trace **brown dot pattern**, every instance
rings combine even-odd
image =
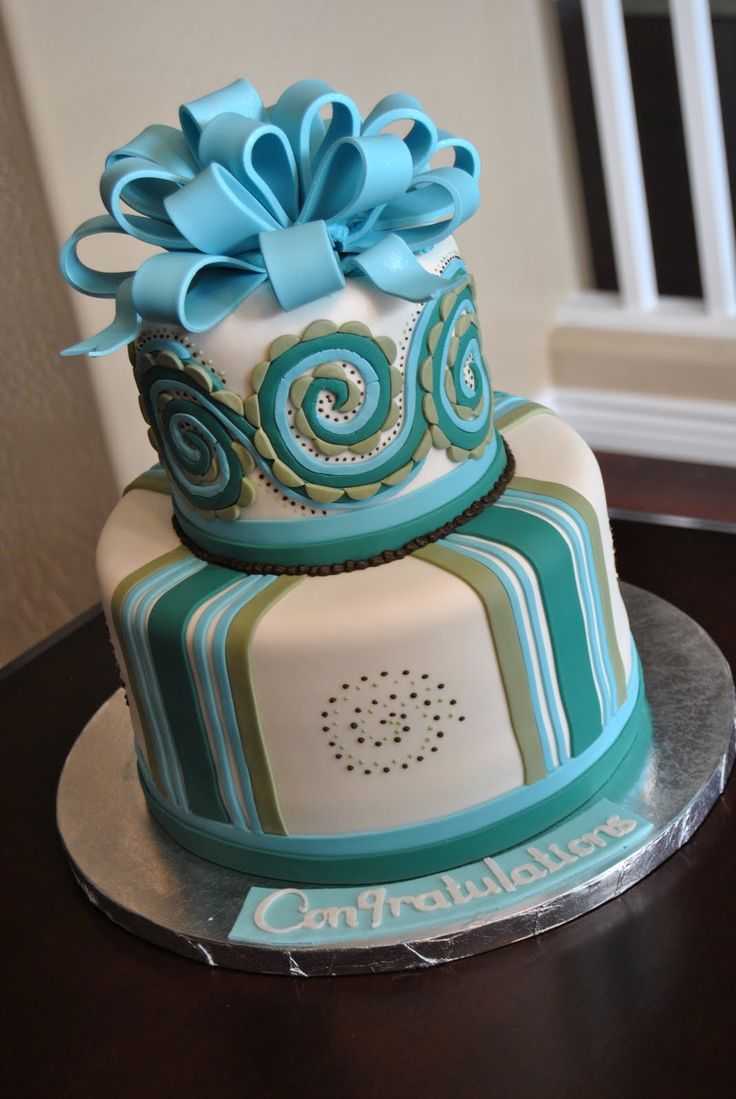
[[[196,556],[210,563],[248,574],[259,575],[303,575],[323,577],[367,569],[398,561],[410,554],[445,537],[476,516],[500,498],[515,472],[515,460],[508,444],[501,435],[507,458],[506,468],[490,491],[478,499],[452,520],[425,535],[417,537],[398,549],[386,550],[369,558],[348,560],[327,565],[286,565],[278,563],[245,562],[204,550],[183,531],[176,517],[172,515],[172,524],[180,542]]]
[[[368,776],[400,773],[425,764],[447,743],[446,737],[456,730],[456,723],[466,720],[445,682],[434,680],[428,673],[405,668],[395,673],[379,667],[373,674],[364,674],[349,682],[342,682],[329,697],[320,713],[319,726],[331,755],[345,771]]]

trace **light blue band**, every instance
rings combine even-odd
[[[292,309],[342,289],[346,283],[324,221],[314,221],[281,229],[275,232],[262,232],[259,237],[260,248],[273,291],[284,309]]]

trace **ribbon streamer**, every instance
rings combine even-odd
[[[319,80],[304,80],[289,87],[274,106],[266,108],[256,90],[244,79],[180,107],[180,128],[154,124],[108,156],[99,189],[108,213],[82,223],[61,250],[61,273],[75,289],[92,296],[116,299],[115,320],[104,330],[61,354],[106,355],[134,338],[141,318],[198,332],[213,327],[267,280],[282,307],[288,310],[342,289],[346,276],[363,276],[384,293],[423,302],[450,288],[447,279],[425,271],[415,254],[432,247],[473,214],[478,204],[479,157],[471,143],[437,127],[415,98],[401,94],[387,96],[362,120],[354,102]],[[146,259],[136,271],[99,272],[79,259],[78,246],[86,237],[108,234],[127,234],[162,251]],[[455,154],[452,167],[431,167],[436,154],[449,148]],[[398,123],[410,127],[403,138],[389,130]]]

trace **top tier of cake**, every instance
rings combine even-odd
[[[146,479],[170,478],[177,525],[182,540],[213,560],[248,568],[304,570],[377,561],[418,547],[486,498],[509,472],[505,447],[494,431],[492,386],[482,355],[473,286],[451,232],[477,208],[479,160],[471,144],[437,127],[413,97],[388,95],[363,119],[352,101],[318,80],[293,84],[270,109],[244,80],[181,107],[180,129],[153,125],[108,157],[100,189],[109,214],[82,224],[62,251],[62,268],[69,281],[82,292],[116,298],[116,318],[107,329],[69,350],[97,355],[128,341],[142,408],[161,466]],[[97,272],[83,264],[77,248],[87,236],[121,232],[163,249],[134,272]]]
[[[183,535],[209,554],[243,562],[285,566],[315,566],[368,558],[397,549],[448,524],[491,489],[506,467],[506,453],[493,429],[491,384],[483,359],[472,283],[451,239],[422,257],[422,264],[448,278],[453,288],[423,305],[388,296],[355,278],[342,291],[284,314],[267,286],[212,330],[195,337],[172,326],[145,324],[134,346],[135,372],[151,440],[172,483],[177,519]]]

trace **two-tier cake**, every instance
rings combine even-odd
[[[270,109],[244,80],[182,107],[179,128],[152,126],[109,156],[100,186],[108,213],[83,224],[64,247],[61,267],[81,292],[117,298],[113,324],[69,353],[102,354],[127,343],[157,464],[130,486],[102,532],[97,561],[103,601],[129,701],[143,788],[152,814],[178,842],[206,859],[268,878],[291,882],[350,883],[413,877],[496,853],[539,833],[580,807],[608,779],[648,721],[640,668],[617,582],[603,488],[596,460],[585,443],[547,408],[493,389],[483,350],[473,284],[452,235],[477,207],[479,163],[472,145],[437,127],[413,97],[388,95],[363,119],[352,101],[318,80],[293,84]],[[161,249],[134,272],[99,273],[81,263],[76,248],[84,236],[124,232]],[[434,166],[447,149],[455,164]]]

